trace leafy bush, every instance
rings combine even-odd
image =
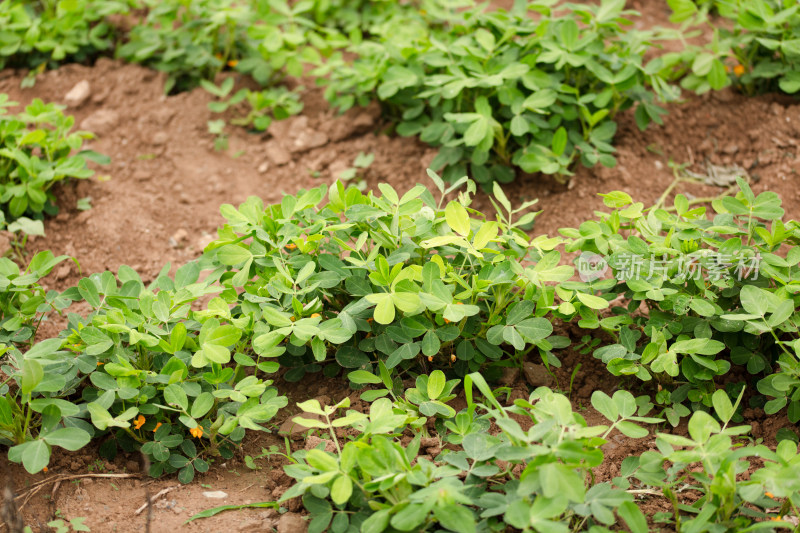
[[[128,42],[117,48],[118,55],[128,61],[145,64],[170,75],[165,91],[190,89],[198,85],[201,80],[214,80],[216,74],[226,68],[249,75],[262,86],[277,82],[285,73],[298,77],[303,74],[303,62],[320,63],[320,51],[330,50],[336,43],[336,32],[326,31],[322,34],[316,32],[314,24],[306,15],[313,6],[314,2],[302,2],[291,5],[285,0],[235,2],[231,0],[206,0],[199,2],[144,0],[149,12],[146,19],[130,31]]]
[[[357,38],[347,50],[357,56],[351,62],[338,53],[315,73],[329,78],[326,97],[341,110],[377,97],[396,122],[399,135],[418,135],[423,141],[442,148],[432,165],[435,171],[444,167],[444,179],[452,181],[468,173],[481,183],[513,180],[512,165],[526,172],[544,172],[563,180],[578,159],[586,166],[615,164],[611,143],[616,130],[615,114],[636,105],[636,119],[642,129],[651,121],[660,122],[661,109],[655,105],[655,97],[668,100],[673,93],[656,72],[660,64],[644,67],[643,57],[656,34],[623,29],[633,11],[623,11],[624,1],[603,2],[601,6],[569,4],[553,9],[550,2],[519,2],[512,11],[486,11],[483,5],[456,11],[444,8],[436,2],[424,3],[425,9],[413,14],[399,10],[371,28],[369,37]],[[537,17],[530,17],[526,11],[536,11]]]
[[[348,400],[326,408],[311,400],[297,406],[320,419],[294,418],[305,425],[327,429],[335,444],[336,454],[316,449],[294,453],[295,463],[283,468],[296,482],[279,501],[302,495],[305,508],[311,513],[310,532],[332,531],[342,532],[353,526],[361,531],[419,531],[435,528],[456,532],[503,531],[510,527],[525,531],[603,531],[617,522],[616,513],[633,532],[647,532],[647,522],[630,494],[608,483],[594,483],[591,469],[602,463],[605,438],[616,428],[635,438],[649,433],[629,420],[648,422],[660,421],[636,416],[637,404],[631,393],[620,391],[611,398],[600,393],[595,404],[609,419],[612,426],[588,426],[581,414],[573,413],[568,398],[542,387],[533,392],[528,401],[520,400],[512,408],[501,407],[481,375],[473,373],[465,378],[468,406],[455,419],[467,428],[458,450],[443,449],[436,458],[420,457],[421,433],[403,447],[398,440],[405,427],[403,410],[384,398],[371,403],[369,414],[350,411],[340,419],[332,417],[337,410],[350,406]],[[360,431],[357,437],[341,445],[334,428],[353,427]],[[488,400],[487,405],[472,402],[473,381]],[[445,383],[432,374],[427,382],[435,394]],[[536,429],[523,430],[518,420],[530,421]],[[497,436],[487,433],[491,422],[500,427]]]
[[[58,211],[54,203],[55,197],[51,191],[53,184],[68,178],[87,178],[93,175],[93,171],[87,168],[87,158],[104,164],[108,159],[92,151],[80,151],[84,140],[94,137],[90,132],[71,132],[74,122],[74,117],[62,114],[63,107],[52,103],[46,104],[37,98],[18,115],[7,114],[7,108],[18,104],[9,101],[7,94],[0,94],[0,222],[11,222],[25,214],[41,217],[42,213],[53,214]]]
[[[561,241],[543,236],[531,241],[520,227],[531,222],[536,213],[521,214],[533,201],[513,210],[498,186],[494,193],[503,210],[494,221],[468,207],[476,185],[465,178],[448,189],[434,173],[430,173],[442,197],[438,201],[420,184],[401,196],[387,184],[380,184],[381,197],[336,183],[329,191],[326,185],[284,197],[280,204],[264,207],[260,199],[252,197],[237,208],[225,204],[220,211],[229,223],[219,230],[219,238],[206,248],[216,268],[227,271],[220,278],[223,300],[264,326],[252,342],[257,358],[246,363],[256,367],[274,358],[289,370],[283,378],[296,382],[308,372],[324,371],[327,376],[336,375],[342,367],[378,372],[379,362],[393,375],[450,367],[459,375],[494,365],[520,365],[529,354],[538,354],[548,364],[560,364],[551,351],[568,343],[565,338],[552,335],[552,325],[546,317],[552,311],[556,288],[549,283],[570,279],[575,269],[560,263],[560,253],[551,250]],[[595,316],[595,310],[609,306],[607,301],[587,293],[588,285],[559,293],[564,300],[558,317]],[[468,190],[442,208],[446,194],[466,183]],[[534,267],[522,263],[531,259],[538,261]]]
[[[149,288],[144,285],[138,275],[128,267],[122,267],[116,277],[109,272],[89,277],[59,296],[62,301],[84,300],[93,310],[86,319],[70,314],[68,327],[60,337],[39,342],[24,354],[15,349],[8,350],[2,370],[16,386],[6,387],[0,400],[0,442],[10,445],[9,460],[22,463],[29,472],[37,472],[47,465],[52,444],[75,450],[89,442],[90,437],[107,437],[99,450],[103,456],[111,458],[121,449],[128,452],[139,449],[150,457],[152,476],[178,471],[180,481],[190,482],[195,472],[208,470],[207,455],[232,456],[232,445],[240,442],[245,429],[264,430],[261,424],[271,419],[286,402],[268,382],[248,374],[242,366],[231,368],[223,365],[231,359],[231,351],[248,346],[253,331],[250,317],[234,316],[219,298],[210,301],[208,308],[193,312],[190,305],[202,296],[218,291],[209,281],[197,282],[201,266],[193,262],[178,269],[174,280],[162,274]]]
[[[693,25],[713,26],[713,36],[710,43],[704,46],[688,46],[680,52],[668,54],[663,58],[666,66],[677,76],[685,76],[681,82],[684,87],[699,93],[734,85],[749,94],[780,91],[792,94],[800,92],[800,7],[796,2],[775,0],[736,0],[732,1],[706,0],[698,5],[690,0],[669,0],[673,11],[672,21]],[[713,19],[708,15],[712,8],[721,20]]]
[[[10,67],[43,68],[68,61],[83,62],[94,58],[101,52],[111,49],[116,37],[114,27],[107,22],[107,16],[127,13],[131,5],[131,0],[70,0],[66,1],[46,0],[7,0],[0,3],[0,69]]]
[[[719,421],[703,410],[695,412],[688,423],[688,437],[659,433],[656,440],[657,450],[644,452],[641,456],[628,458],[623,462],[622,469],[624,473],[659,491],[671,503],[672,513],[657,513],[654,517],[655,521],[670,524],[680,531],[736,531],[759,528],[795,528],[787,516],[788,510],[796,507],[800,489],[797,476],[800,472],[797,445],[789,440],[780,441],[775,452],[762,444],[745,446],[732,440],[750,431],[750,426],[729,427],[742,395],[733,405],[725,391],[719,390],[712,397],[714,411]],[[691,505],[681,504],[678,494],[688,490],[700,495]],[[742,477],[742,473],[754,468],[748,479]]]
[[[646,397],[635,398],[629,391],[617,391],[611,397],[600,391],[593,393],[591,404],[611,424],[589,426],[581,415],[572,411],[569,399],[542,386],[510,407],[502,407],[480,374],[471,374],[464,379],[467,407],[444,425],[423,454],[423,434],[418,432],[410,442],[400,439],[408,434],[404,407],[385,399],[374,400],[368,414],[350,411],[338,418],[334,413],[349,406],[348,399],[328,408],[312,400],[297,405],[314,418],[299,416],[295,421],[329,434],[336,452],[322,451],[323,446],[294,453],[285,472],[297,481],[281,498],[281,502],[300,495],[311,516],[309,532],[357,530],[375,532],[390,530],[504,531],[509,527],[524,531],[611,531],[610,526],[623,522],[631,532],[648,532],[648,521],[634,500],[634,494],[661,495],[674,512],[653,514],[652,521],[669,523],[679,531],[740,530],[769,519],[764,528],[791,526],[784,516],[794,506],[800,490],[795,442],[781,441],[776,452],[763,445],[741,446],[731,438],[749,432],[749,426],[727,427],[742,397],[734,404],[722,389],[713,395],[713,407],[721,423],[705,411],[697,411],[688,422],[688,437],[658,433],[657,449],[624,459],[619,474],[609,482],[596,482],[592,469],[604,461],[603,447],[614,429],[631,438],[642,438],[650,433],[638,424],[662,421],[645,415],[654,407]],[[354,427],[359,434],[343,444],[336,435],[336,428]],[[435,396],[445,383],[434,371],[426,380]],[[473,384],[486,399],[485,404],[473,401]],[[459,447],[443,445],[458,436]],[[740,476],[754,465],[749,480]],[[686,490],[696,493],[686,504]],[[749,458],[765,461],[762,467]],[[492,423],[499,429],[489,433]]]
[[[50,273],[54,267],[68,257],[66,256],[55,257],[50,251],[43,251],[34,256],[26,268],[22,269],[10,259],[4,257],[0,258],[0,343],[4,345],[23,345],[23,343],[32,343],[37,329],[47,312],[54,311],[58,312],[66,308],[72,302],[61,297],[57,291],[46,291],[38,282]]]
[[[781,223],[784,212],[777,194],[768,191],[756,196],[745,182],[739,178],[740,193],[714,202],[715,218],[706,220],[704,207],[691,208],[685,196],[677,195],[672,212],[660,208],[646,212],[625,193],[616,192],[601,196],[613,212],[582,224],[579,229],[562,229],[561,233],[572,240],[565,249],[593,256],[605,256],[613,278],[592,280],[591,284],[605,300],[617,302],[610,315],[596,321],[584,318],[578,325],[591,328],[601,327],[615,336],[618,342],[595,349],[594,356],[602,360],[614,375],[635,376],[644,381],[653,380],[664,388],[656,396],[673,426],[691,411],[681,403],[688,399],[694,409],[702,405],[710,407],[716,379],[728,373],[732,364],[740,365],[754,376],[769,374],[759,384],[759,390],[774,398],[764,408],[771,414],[790,403],[790,417],[793,422],[800,420],[798,338],[800,295],[800,226],[796,221]]]
[[[231,95],[234,84],[233,78],[228,78],[218,86],[206,80],[200,80],[201,86],[220,100],[208,103],[209,110],[218,113],[223,113],[245,101],[249,110],[246,115],[233,118],[230,123],[262,131],[267,130],[273,119],[280,120],[299,113],[304,108],[297,91],[290,91],[284,87],[269,88],[258,91],[244,88]]]

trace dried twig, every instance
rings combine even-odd
[[[150,498],[135,511],[133,515],[140,515],[144,510],[150,506],[162,496],[180,487],[182,485],[176,485],[174,486],[165,488],[160,491]]]
[[[24,498],[22,502],[19,506],[20,511],[25,506],[32,497],[48,484],[59,483],[75,479],[88,478],[135,478],[139,477],[139,474],[97,474],[93,473],[91,474],[65,475],[57,476],[34,483],[30,489],[16,497],[16,499]]]

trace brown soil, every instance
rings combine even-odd
[[[384,136],[377,108],[356,109],[341,117],[328,108],[318,88],[304,91],[305,111],[299,116],[273,126],[265,135],[229,127],[229,150],[217,153],[205,123],[215,117],[206,107],[211,98],[203,89],[167,97],[162,94],[163,76],[143,68],[102,59],[93,67],[70,65],[41,75],[32,89],[19,89],[24,73],[0,72],[0,90],[24,105],[36,98],[59,102],[78,81],[89,80],[92,97],[82,106],[69,110],[80,124],[99,133],[90,147],[113,158],[110,167],[99,167],[97,177],[58,189],[60,215],[46,222],[46,236],[31,241],[30,251],[47,250],[77,257],[82,271],[66,264],[45,281],[51,288],[64,289],[89,273],[131,265],[146,278],[153,278],[167,261],[176,266],[197,256],[222,222],[217,210],[222,203],[238,203],[253,194],[269,203],[278,201],[283,193],[330,182],[362,152],[375,154],[374,163],[363,173],[369,188],[386,181],[401,191],[426,180],[425,169],[436,151],[415,140]],[[800,104],[774,96],[747,98],[729,90],[669,106],[664,125],[638,131],[631,114],[623,114],[616,140],[619,162],[617,168],[579,168],[567,187],[545,177],[523,176],[505,189],[514,203],[539,197],[541,213],[533,232],[555,234],[560,227],[576,226],[603,206],[597,193],[622,189],[646,204],[654,202],[674,178],[670,163],[689,164],[689,169],[704,173],[707,165],[738,165],[748,170],[756,193],[770,189],[782,197],[787,218],[800,218],[798,143],[800,139]],[[258,460],[264,470],[250,471],[242,461],[243,454],[258,455],[262,447],[284,444],[275,434],[248,436],[242,457],[216,464],[188,486],[180,486],[160,499],[153,509],[152,531],[269,531],[279,517],[269,509],[241,511],[183,525],[190,516],[208,507],[273,500],[290,484],[275,458]],[[25,520],[37,530],[47,531],[46,522],[56,517],[85,516],[93,531],[143,532],[146,512],[135,517],[134,512],[145,500],[145,483],[150,495],[179,483],[174,479],[86,478],[49,485],[32,497],[24,508]],[[138,472],[137,459],[120,456],[115,463],[95,463],[97,456],[91,449],[57,456],[48,473],[31,476],[0,457],[0,473],[9,468],[19,494],[37,482],[65,474]],[[564,368],[557,372],[559,387],[567,389],[572,367],[582,364],[573,387],[573,403],[591,424],[603,421],[587,404],[594,389],[611,393],[619,384],[595,359],[573,352],[563,355]],[[595,473],[604,480],[616,475],[622,458],[653,448],[653,438],[634,441],[615,435],[605,449],[608,461]],[[766,417],[760,409],[747,412],[755,436],[773,445],[776,430],[790,425],[785,417]],[[352,392],[339,380],[323,380],[318,393],[335,401]],[[662,2],[643,2],[648,23],[662,23],[666,16]],[[721,188],[694,186],[676,190],[699,197],[719,194]],[[304,400],[305,385],[281,386],[296,401]],[[528,386],[520,379],[514,384],[512,398],[527,396]],[[92,209],[79,212],[76,201],[90,196]],[[203,492],[225,491],[225,499],[209,499]],[[475,206],[487,211],[491,204],[480,194]],[[286,410],[276,422],[276,428],[290,415]],[[299,511],[298,503],[291,503],[290,511]],[[57,332],[54,324],[44,334]]]

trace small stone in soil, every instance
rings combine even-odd
[[[105,135],[111,132],[117,125],[120,119],[119,115],[115,111],[107,109],[100,109],[90,115],[80,123],[80,129],[92,132],[99,136]]]
[[[308,529],[308,522],[302,518],[302,516],[296,513],[288,512],[279,518],[277,529],[278,533],[305,533]]]
[[[309,450],[317,448],[319,445],[324,443],[324,450],[327,452],[335,452],[335,446],[332,440],[325,440],[313,435],[311,435],[306,439],[304,447],[305,450]]]
[[[85,103],[89,98],[91,94],[91,90],[89,82],[86,79],[79,82],[65,95],[64,100],[69,107],[78,107]]]
[[[550,383],[551,377],[544,365],[531,363],[526,361],[523,365],[523,371],[528,384],[533,387],[546,386]]]
[[[184,244],[188,240],[188,235],[187,231],[183,229],[179,229],[176,233],[171,236],[169,240],[170,247],[176,248]]]
[[[204,497],[214,499],[223,499],[228,497],[228,494],[222,491],[204,491],[203,494]]]
[[[0,234],[0,256],[4,256],[11,246],[12,239],[11,238],[11,233],[3,230]]]
[[[279,144],[276,142],[268,142],[265,146],[265,153],[272,163],[278,166],[284,165],[290,162],[292,158],[291,154]]]
[[[519,368],[515,367],[507,367],[503,368],[503,372],[501,377],[498,381],[499,384],[503,386],[511,386],[515,383],[519,376],[520,372]]]
[[[300,439],[305,432],[312,428],[304,426],[300,423],[293,420],[296,417],[290,417],[282,424],[278,432],[279,435],[284,436],[288,436],[293,439]],[[303,413],[301,417],[311,419],[321,419],[318,415],[307,413]]]

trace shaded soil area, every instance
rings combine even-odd
[[[352,110],[342,117],[328,107],[319,88],[309,88],[303,93],[304,113],[274,125],[263,135],[229,127],[228,151],[216,151],[206,121],[219,118],[206,108],[212,97],[202,90],[165,97],[163,75],[140,67],[102,59],[93,67],[70,65],[41,75],[32,89],[19,89],[24,73],[0,72],[0,90],[24,105],[36,98],[60,103],[78,82],[89,81],[89,99],[70,110],[80,127],[98,133],[90,148],[111,156],[111,165],[99,168],[95,178],[65,185],[58,190],[60,214],[45,223],[46,236],[31,240],[29,251],[47,250],[76,257],[82,270],[66,262],[44,281],[50,288],[65,289],[90,273],[131,265],[146,279],[153,278],[167,261],[176,266],[197,256],[223,222],[218,210],[221,203],[239,203],[254,194],[268,203],[278,202],[283,194],[331,182],[361,154],[375,154],[374,162],[361,173],[369,189],[384,181],[403,192],[418,182],[427,184],[425,170],[437,151],[414,139],[389,137],[377,106]],[[568,186],[543,176],[522,176],[504,189],[514,204],[538,197],[541,211],[532,233],[555,234],[560,227],[575,227],[603,206],[596,193],[622,189],[647,205],[657,201],[677,173],[688,171],[712,177],[735,165],[747,171],[756,193],[771,189],[782,197],[787,219],[800,217],[799,177],[800,105],[797,101],[769,95],[750,99],[728,89],[669,106],[663,125],[639,131],[630,112],[621,115],[616,139],[618,167],[579,168]],[[276,432],[248,435],[242,453],[232,460],[214,462],[210,471],[184,487],[174,479],[92,477],[58,480],[62,475],[135,474],[142,469],[136,457],[119,457],[113,464],[99,459],[94,448],[57,456],[48,473],[31,476],[0,457],[0,472],[13,475],[22,502],[30,495],[22,512],[34,530],[49,531],[45,524],[56,517],[85,517],[93,531],[143,532],[147,512],[135,514],[147,495],[173,487],[153,504],[152,531],[296,531],[300,502],[292,502],[283,516],[270,509],[247,510],[184,524],[190,516],[209,507],[274,500],[289,486],[289,479],[278,467],[284,459],[275,455],[255,461],[262,470],[252,470],[244,464],[244,455],[257,456],[270,446],[285,447],[277,431],[292,414],[288,408],[272,428]],[[574,406],[592,425],[604,422],[588,405],[593,390],[614,391],[620,384],[595,358],[568,351],[552,385],[571,394]],[[615,434],[604,448],[607,460],[595,473],[602,480],[616,476],[623,458],[654,448],[652,437],[634,441]],[[771,446],[778,428],[790,426],[786,415],[767,417],[758,408],[745,413],[755,436]],[[351,394],[355,408],[365,407],[340,379],[315,378],[316,396],[335,401]],[[675,189],[692,197],[716,196],[725,188],[712,185],[694,185]],[[278,384],[291,403],[307,399],[309,384]],[[522,373],[509,382],[511,400],[527,396],[531,387]],[[663,21],[663,3],[645,2],[651,22]],[[474,207],[488,212],[492,209],[486,196],[478,195]],[[78,211],[77,200],[90,197],[92,209]],[[42,328],[45,335],[57,333],[56,323]],[[571,373],[577,364],[582,365],[570,390]],[[289,439],[293,449],[307,445],[306,441]],[[221,491],[226,496],[214,499],[206,494]],[[49,479],[37,492],[27,492]],[[579,339],[582,332],[571,331],[572,338]],[[671,431],[684,433],[684,425]]]

